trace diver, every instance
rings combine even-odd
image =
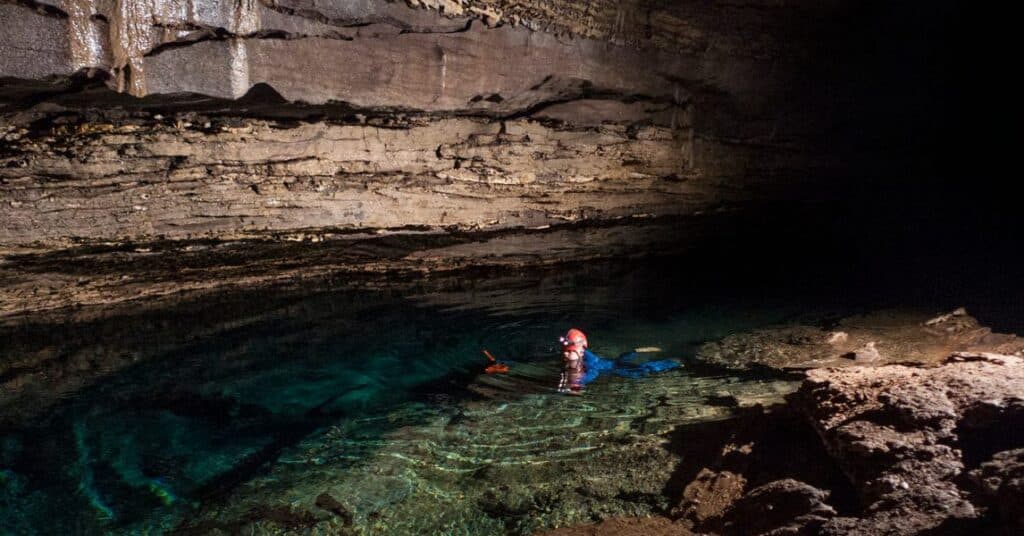
[[[608,372],[622,377],[637,378],[650,374],[675,369],[682,365],[673,359],[653,361],[637,364],[632,362],[639,356],[636,351],[626,353],[614,360],[605,359],[588,350],[588,342],[584,333],[578,329],[574,328],[569,330],[565,336],[561,337],[563,368],[558,388],[558,392],[576,395],[582,394],[584,386],[596,379],[603,372]]]

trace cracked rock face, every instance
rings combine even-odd
[[[633,132],[618,126],[579,132],[560,131],[532,121],[484,122],[470,119],[410,120],[387,127],[312,123],[295,126],[262,121],[239,125],[202,123],[120,125],[89,123],[57,127],[46,140],[24,139],[10,143],[0,179],[7,183],[3,238],[9,245],[65,240],[72,222],[74,237],[93,240],[152,239],[236,238],[283,230],[317,228],[330,221],[340,228],[400,228],[404,226],[479,228],[535,227],[588,218],[608,219],[652,213],[675,216],[693,210],[705,188],[675,178],[686,166],[687,154],[666,128],[646,127]],[[30,178],[20,165],[31,166]]]
[[[1024,400],[1024,359],[994,354],[962,354],[933,369],[895,365],[809,371],[807,380],[795,396],[794,403],[811,419],[828,449],[861,494],[865,510],[861,518],[834,518],[821,527],[824,534],[915,534],[927,530],[949,530],[982,516],[984,501],[973,499],[960,482],[970,458],[984,454],[978,451],[1000,447],[997,441],[972,441],[978,437],[992,438],[994,431],[979,424],[973,416],[979,412],[1008,412],[1006,416],[987,423],[1005,432],[1021,418],[1017,409]],[[971,475],[997,472],[994,466],[1013,457],[1007,452]],[[989,486],[990,495],[1013,495],[1013,483],[1004,488],[999,482]],[[1015,470],[1009,467],[1005,472],[1011,480]]]
[[[786,404],[748,410],[720,426],[722,431],[678,429],[675,433],[686,440],[678,469],[686,483],[675,511],[676,523],[698,534],[826,534],[830,535],[1015,534],[1024,526],[1020,515],[1024,405],[1024,358],[1006,355],[963,352],[933,366],[886,365],[814,369]],[[700,453],[697,438],[710,443],[712,452]]]
[[[991,333],[962,308],[932,318],[889,310],[843,319],[829,330],[804,326],[786,327],[730,336],[714,347],[732,349],[731,360],[715,361],[706,344],[700,357],[715,365],[791,370],[815,363],[833,366],[805,370],[806,380],[782,405],[748,409],[718,431],[677,430],[681,438],[701,437],[712,444],[704,453],[687,446],[682,453],[682,494],[672,514],[695,532],[721,534],[1015,534],[1021,530],[1021,448],[1024,442],[1024,367],[1019,337]],[[879,358],[866,365],[845,354],[875,347]]]
[[[970,483],[976,486],[977,497],[995,511],[1009,529],[1019,531],[1024,530],[1024,511],[1020,508],[1024,501],[1024,449],[1016,449],[997,453],[992,458],[966,475]]]
[[[363,104],[366,98],[419,97],[429,108],[464,105],[467,90],[490,85],[464,78],[498,75],[514,95],[517,83],[537,75],[536,63],[562,64],[549,74],[592,81],[597,87],[632,86],[635,92],[643,86],[671,84],[644,65],[655,60],[665,73],[678,73],[679,51],[688,55],[712,52],[739,58],[773,60],[801,53],[785,39],[818,11],[809,6],[779,6],[754,0],[722,6],[676,5],[640,0],[624,2],[510,2],[503,0],[409,0],[407,4],[369,0],[354,2],[295,0],[161,0],[141,3],[118,0],[38,0],[2,6],[4,15],[24,29],[0,40],[0,74],[24,79],[69,74],[85,68],[109,71],[113,88],[136,95],[190,90],[207,95],[239,97],[258,81],[268,82],[288,97],[316,103],[334,99]],[[28,55],[25,42],[41,38],[46,42]],[[715,76],[717,83],[743,83],[744,77]],[[409,92],[411,81],[440,92]],[[643,56],[630,49],[637,46],[652,49]],[[647,60],[629,65],[622,59]],[[313,73],[302,64],[321,67]],[[605,42],[623,46],[609,50]]]
[[[829,519],[836,515],[835,509],[825,503],[830,493],[793,479],[780,479],[752,489],[734,503],[727,516],[724,533],[735,534],[791,534],[816,530]]]
[[[6,31],[0,37],[0,270],[0,314],[166,293],[159,285],[111,296],[109,281],[76,268],[40,271],[32,267],[55,253],[69,266],[88,260],[96,248],[123,249],[178,266],[174,252],[240,241],[316,243],[303,258],[350,248],[352,236],[444,236],[453,248],[409,247],[441,269],[514,257],[516,264],[549,264],[572,254],[587,258],[656,249],[649,240],[621,231],[598,232],[567,244],[558,235],[565,226],[633,227],[636,222],[732,212],[819,194],[805,184],[834,160],[811,147],[820,126],[799,94],[807,91],[802,74],[814,45],[810,22],[836,15],[833,9],[800,2],[780,4],[752,0],[726,5],[652,2],[520,2],[463,0],[391,2],[380,0],[158,0],[34,0],[0,3]],[[353,272],[406,270],[420,258],[384,255],[369,263],[332,263],[332,268]],[[501,242],[501,249],[466,247],[464,233],[476,233],[474,242]],[[324,263],[301,261],[305,272],[319,272]]]

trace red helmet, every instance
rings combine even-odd
[[[565,336],[561,337],[560,341],[564,347],[576,347],[584,349],[588,347],[587,339],[584,333],[578,329],[573,328],[567,331]]]

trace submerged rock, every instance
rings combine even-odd
[[[653,516],[652,520],[614,521],[593,529],[595,534],[611,534],[632,527],[655,534],[686,534],[687,526],[655,515],[672,507],[668,493],[684,442],[700,448],[701,436],[665,439],[664,434],[682,422],[705,430],[719,426],[707,421],[727,417],[730,410],[703,405],[707,393],[724,390],[775,393],[773,382],[730,383],[729,379],[655,376],[645,379],[641,390],[634,381],[616,378],[593,385],[586,397],[564,397],[506,391],[523,377],[483,375],[470,386],[480,400],[449,406],[439,414],[437,408],[416,405],[375,419],[344,420],[284,451],[280,461],[197,512],[178,527],[184,533],[207,533],[213,529],[236,533],[300,530],[296,520],[312,520],[312,531],[401,534],[531,534],[536,531],[608,519]],[[393,419],[410,424],[376,436],[371,430],[388,426]],[[528,365],[520,364],[512,370],[522,373]],[[779,446],[781,433],[771,443]],[[755,477],[757,485],[768,481]]]

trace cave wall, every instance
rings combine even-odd
[[[787,83],[803,51],[785,32],[813,14],[805,7],[756,1],[722,6],[652,2],[479,2],[201,1],[142,2],[71,0],[0,3],[6,27],[17,29],[0,37],[4,148],[0,156],[0,197],[4,202],[0,241],[6,248],[57,247],[100,241],[238,237],[297,230],[394,228],[420,226],[472,229],[531,227],[592,219],[688,214],[751,198],[761,176],[805,175],[812,155],[799,152],[800,121],[783,112]]]
[[[402,270],[423,266],[521,265],[657,251],[715,225],[691,219],[840,194],[825,177],[841,163],[828,149],[828,92],[813,83],[821,36],[841,21],[841,3],[743,1],[720,3],[645,0],[590,2],[255,0],[0,0],[0,98],[0,312],[6,313],[166,293],[198,271],[227,278],[244,256],[251,269],[234,282],[279,279],[281,274]],[[395,234],[431,239],[351,264],[325,254]],[[286,270],[273,243],[322,244],[294,254]],[[110,274],[114,266],[146,266],[144,273]],[[125,276],[136,283],[131,293],[123,290]],[[640,220],[656,224],[630,232]]]

